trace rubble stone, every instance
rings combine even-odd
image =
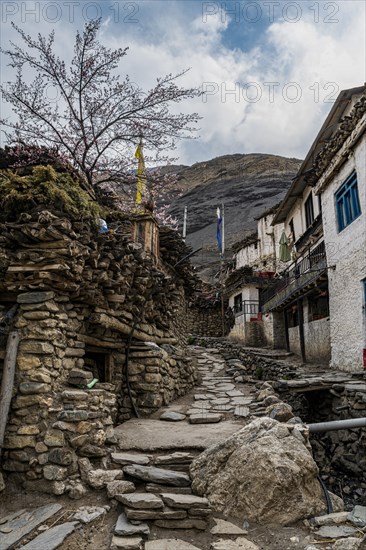
[[[346,525],[337,525],[335,526],[322,526],[314,533],[317,538],[336,539],[346,537],[353,535],[357,533],[357,529],[350,527]]]
[[[200,550],[199,548],[185,541],[180,540],[176,539],[160,539],[153,541],[149,541],[145,543],[145,550]]]
[[[207,527],[207,522],[200,519],[188,518],[189,519],[177,520],[156,520],[155,523],[156,526],[167,529],[190,529],[205,530]]]
[[[85,524],[87,524],[93,521],[99,517],[106,514],[106,509],[102,507],[90,506],[85,506],[79,508],[77,512],[74,514],[73,519],[80,521]]]
[[[217,423],[221,421],[222,420],[222,416],[221,414],[211,413],[207,413],[203,414],[196,414],[190,415],[189,420],[190,424],[200,424]]]
[[[224,540],[222,539],[216,542],[212,543],[211,550],[260,550],[258,546],[244,537],[240,537],[235,540]]]
[[[173,508],[181,508],[185,509],[198,508],[208,508],[209,506],[208,500],[206,498],[198,497],[194,495],[182,495],[171,493],[162,493],[161,496],[165,504]]]
[[[150,457],[146,455],[129,453],[115,452],[116,453],[111,453],[111,460],[117,464],[127,465],[130,464],[144,465],[148,465],[150,461]]]
[[[244,535],[248,533],[245,531],[239,527],[232,523],[218,518],[214,518],[216,525],[210,530],[211,534],[218,535]]]
[[[112,540],[111,549],[116,548],[121,548],[124,550],[140,550],[142,549],[142,545],[143,539],[140,537],[120,537],[116,535],[115,534],[112,538]]]
[[[185,519],[187,516],[187,512],[184,510],[174,510],[166,508],[160,510],[156,509],[135,509],[125,508],[125,513],[128,519],[132,521],[139,521],[165,519]]]
[[[133,493],[136,489],[134,483],[129,481],[121,480],[116,480],[112,481],[106,482],[107,494],[109,498],[114,498],[118,495],[122,495],[128,493]]]
[[[361,538],[349,537],[350,538],[336,540],[333,546],[333,550],[357,550],[361,548],[362,540]]]
[[[187,415],[172,411],[166,411],[160,416],[160,420],[176,422],[178,422],[183,420],[187,417],[185,416]]]
[[[104,487],[108,484],[106,483],[115,481],[118,476],[123,477],[123,473],[119,470],[109,470],[98,469],[94,470],[90,470],[87,474],[87,481],[90,486],[95,489],[99,489]]]

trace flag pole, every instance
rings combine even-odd
[[[224,234],[224,205],[222,202],[221,209],[217,206],[217,238],[220,255],[220,270],[219,283],[221,287],[221,305],[222,327],[222,336],[225,337],[225,323],[224,300],[224,291],[223,268],[225,247]]]
[[[187,221],[187,212],[188,208],[186,205],[184,208],[184,212],[183,229],[183,235],[182,235],[184,242],[186,239]]]
[[[224,256],[225,248],[225,218],[224,203],[222,203],[222,256]]]
[[[221,263],[221,270],[220,268],[221,274],[221,304],[222,326],[222,336],[225,337],[225,322],[224,299],[224,282],[223,265],[224,261],[225,243],[225,222],[224,207],[224,203],[222,203],[222,240]]]

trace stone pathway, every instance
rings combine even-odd
[[[280,547],[272,546],[270,537],[263,545],[249,525],[239,526],[214,515],[207,499],[192,494],[189,468],[192,461],[202,450],[228,437],[258,416],[268,415],[268,408],[279,401],[265,385],[255,381],[243,385],[242,364],[238,359],[227,357],[223,359],[216,349],[191,348],[197,360],[201,381],[191,396],[180,399],[148,419],[133,419],[116,428],[119,450],[112,453],[108,470],[90,468],[90,462],[85,458],[85,475],[89,484],[98,489],[104,489],[114,508],[118,507],[118,519],[111,535],[110,550],[209,550],[241,550],[296,549],[313,550],[319,548],[345,550],[357,550],[362,548],[361,538],[366,529],[366,507],[356,507],[351,514],[335,514],[314,519],[308,525],[308,544],[298,544],[300,537],[286,535]],[[76,529],[108,512],[106,508],[89,507],[81,509],[68,520],[38,535],[23,547],[32,550],[63,548],[63,540]],[[0,519],[0,550],[5,550],[21,539],[9,525],[14,521],[19,521],[25,510],[11,517]],[[37,513],[33,512],[37,527],[45,518],[45,509]],[[22,522],[23,536],[34,528],[32,522]],[[47,517],[51,517],[57,510],[48,505]]]
[[[254,402],[254,397],[236,388],[231,376],[226,373],[227,363],[216,350],[191,349],[197,360],[201,380],[190,400],[184,399],[183,405],[178,401],[150,419],[134,419],[117,428],[116,433],[120,448],[130,453],[114,453],[111,458],[123,466],[124,474],[138,486],[136,493],[114,496],[124,507],[116,526],[111,548],[128,548],[139,550],[144,546],[145,550],[200,550],[200,548],[178,538],[143,541],[151,535],[151,526],[179,532],[190,530],[209,532],[212,514],[207,499],[192,495],[188,473],[190,464],[198,452],[239,430],[244,425],[243,420],[250,416],[249,406]],[[214,517],[216,524],[210,532],[218,544],[231,543],[233,548],[243,548],[243,536],[236,543],[232,536],[247,534],[241,528],[229,522]],[[257,546],[246,539],[248,550],[259,550]],[[144,451],[152,454],[131,454],[131,447],[136,451]],[[222,537],[232,537],[226,541]]]
[[[189,422],[193,424],[200,423],[204,423],[219,422],[223,417],[228,418],[232,416],[239,418],[247,418],[250,414],[249,405],[253,404],[254,398],[250,396],[248,390],[245,394],[242,390],[238,390],[233,382],[232,376],[226,373],[226,361],[218,355],[217,350],[212,350],[205,353],[202,359],[202,352],[198,352],[198,370],[202,377],[201,384],[198,386],[194,395],[194,402],[187,412]],[[228,362],[229,367],[228,372],[235,373],[235,367],[239,368],[240,361],[236,360],[232,360]]]
[[[134,550],[202,550],[197,546],[177,538],[161,538],[144,542],[144,538],[153,536],[155,527],[182,532],[189,529],[207,532],[211,538],[211,550],[261,550],[259,546],[248,538],[247,531],[230,522],[213,516],[207,500],[191,494],[189,478],[178,474],[182,467],[187,468],[197,452],[227,436],[227,426],[232,434],[256,417],[268,414],[268,406],[274,405],[269,396],[273,391],[257,392],[256,383],[238,385],[235,381],[242,382],[242,362],[234,358],[223,359],[218,350],[193,348],[190,352],[196,355],[201,381],[194,391],[192,400],[178,400],[150,419],[128,421],[116,431],[122,448],[129,449],[129,437],[134,436],[133,448],[153,452],[150,466],[146,465],[146,458],[139,456],[139,461],[144,460],[144,466],[124,466],[124,474],[146,484],[133,495],[117,499],[124,504],[124,510],[119,519],[113,541],[115,548],[130,548]],[[314,528],[315,544],[326,540],[321,531],[322,527]],[[344,527],[337,531],[345,537],[355,534],[355,527]],[[142,537],[128,540],[129,546],[123,546],[123,537],[135,535],[139,532]],[[276,399],[275,403],[280,414],[288,414],[285,403],[278,404]],[[171,449],[171,455],[156,455],[157,451],[166,452]],[[136,520],[147,522],[136,525]],[[210,529],[213,519],[216,525]],[[122,523],[124,530],[119,529]],[[331,529],[330,534],[336,533]]]
[[[63,508],[60,504],[54,504],[50,506],[44,506],[31,511],[21,510],[0,519],[0,550],[6,550],[10,548],[33,530],[53,516]]]

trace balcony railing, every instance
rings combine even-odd
[[[234,306],[234,312],[235,316],[244,315],[255,315],[257,316],[260,311],[260,302],[257,300],[245,300],[241,302],[241,303]]]
[[[309,252],[300,260],[291,265],[283,274],[281,278],[269,288],[264,291],[261,297],[261,308],[262,312],[267,312],[281,304],[306,285],[317,279],[323,268],[326,268],[326,254],[324,240],[319,245]]]

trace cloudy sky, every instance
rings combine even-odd
[[[2,48],[15,36],[9,22],[14,22],[32,34],[46,34],[54,28],[58,52],[67,58],[71,56],[74,35],[77,28],[81,29],[86,20],[103,16],[102,42],[109,47],[130,47],[120,66],[121,74],[129,74],[132,80],[147,88],[153,85],[156,77],[190,67],[190,71],[181,79],[181,85],[198,87],[207,93],[202,97],[180,106],[184,112],[197,111],[202,117],[198,139],[180,142],[177,152],[180,163],[189,164],[225,154],[258,152],[278,154],[290,157],[304,157],[340,90],[365,83],[365,51],[366,3],[362,0],[301,0],[297,2],[264,0],[233,2],[204,2],[196,0],[78,1],[2,1]],[[11,74],[3,58],[1,69],[2,80],[10,80]],[[7,106],[1,103],[2,114],[7,114]]]

